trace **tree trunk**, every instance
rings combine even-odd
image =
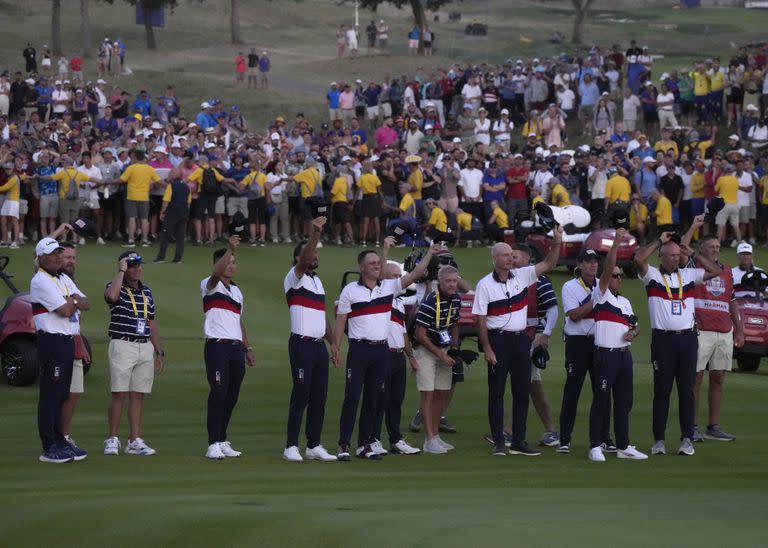
[[[575,11],[571,42],[574,44],[582,44],[582,35],[585,19],[593,0],[571,0]]]
[[[90,15],[89,8],[90,0],[80,0],[80,11],[81,33],[81,56],[84,58],[88,58],[92,57],[91,48],[92,41]]]
[[[423,53],[423,29],[425,25],[426,20],[426,16],[424,11],[424,7],[421,0],[410,0],[412,10],[414,19],[414,23],[421,29],[419,43],[419,53]]]
[[[241,35],[240,20],[240,4],[239,0],[231,0],[231,20],[230,24],[231,28],[231,40],[232,44],[242,44],[243,42]]]
[[[145,5],[143,5],[144,23],[146,37],[146,41],[147,49],[152,51],[156,50],[156,43],[155,39],[154,30],[151,19],[152,14],[152,10]]]
[[[52,0],[51,25],[51,36],[52,54],[59,57],[62,53],[61,34],[61,0]]]

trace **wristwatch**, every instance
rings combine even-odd
[[[73,297],[73,301],[72,301],[75,306],[78,307],[78,303],[77,299]]]

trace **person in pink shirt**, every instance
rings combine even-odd
[[[246,69],[246,59],[242,52],[239,52],[237,56],[235,57],[234,62],[236,75],[235,76],[235,85],[244,85],[244,77]]]
[[[558,148],[562,146],[562,131],[564,131],[566,126],[562,116],[555,104],[550,104],[544,117],[543,124],[544,137],[547,148],[551,147],[553,145],[557,146]]]
[[[391,116],[386,118],[383,125],[374,132],[374,138],[376,145],[376,150],[380,151],[388,147],[397,142],[398,138],[397,132],[393,128],[394,123]]]
[[[355,93],[349,84],[343,84],[343,90],[339,97],[339,106],[341,110],[341,116],[343,127],[350,127],[352,118],[355,116]]]

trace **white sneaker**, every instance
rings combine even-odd
[[[86,241],[84,237],[81,237],[78,242],[78,245],[85,245],[86,243]]]
[[[149,456],[153,455],[157,452],[145,443],[142,438],[136,438],[135,440],[129,441],[125,449],[125,454],[144,456]]]
[[[226,441],[224,442],[220,442],[219,445],[221,451],[225,457],[232,458],[236,458],[241,456],[242,452],[233,449],[230,442]]]
[[[423,450],[425,453],[438,454],[446,454],[448,451],[438,442],[437,437],[429,440],[426,440],[423,446]]]
[[[304,461],[302,457],[297,446],[290,446],[284,450],[283,455],[283,460],[290,462],[299,462]]]
[[[371,449],[375,452],[380,455],[387,455],[388,451],[384,448],[382,444],[379,440],[374,440],[376,441],[371,444]]]
[[[651,455],[665,455],[666,453],[665,444],[665,440],[656,440],[652,446],[651,451]]]
[[[319,242],[317,243],[316,248],[322,248],[323,246],[322,242],[317,241]]]
[[[206,452],[206,458],[214,460],[222,460],[225,458],[225,454],[222,451],[219,443],[214,443],[209,445]]]
[[[683,438],[681,445],[678,451],[678,455],[691,456],[695,455],[695,450],[692,442],[690,438]]]
[[[19,247],[18,243],[15,241],[9,245],[9,249],[18,249]]]
[[[448,451],[455,449],[456,448],[452,445],[446,442],[438,435],[435,439],[436,439],[439,444],[445,449]]]
[[[336,455],[333,455],[327,452],[327,450],[320,445],[318,445],[313,448],[307,447],[305,451],[305,455],[308,460],[318,460],[326,462],[337,461],[338,459]]]
[[[106,243],[102,237],[99,237],[97,240],[97,244],[100,245],[106,245]]]
[[[400,439],[399,441],[392,446],[391,450],[393,453],[397,453],[407,455],[419,454],[421,450],[415,447],[410,446],[404,439]]]
[[[119,455],[120,445],[121,445],[119,440],[117,436],[108,438],[104,442],[104,455]]]
[[[590,449],[589,454],[589,460],[596,462],[605,462],[606,460],[601,447],[597,446],[599,447],[594,447]]]
[[[620,459],[627,459],[642,460],[649,459],[647,455],[639,451],[633,445],[628,445],[626,449],[617,449],[617,457]]]

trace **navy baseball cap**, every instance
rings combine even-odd
[[[580,262],[587,262],[593,260],[597,261],[599,258],[596,252],[592,249],[582,249],[579,253],[577,259]]]

